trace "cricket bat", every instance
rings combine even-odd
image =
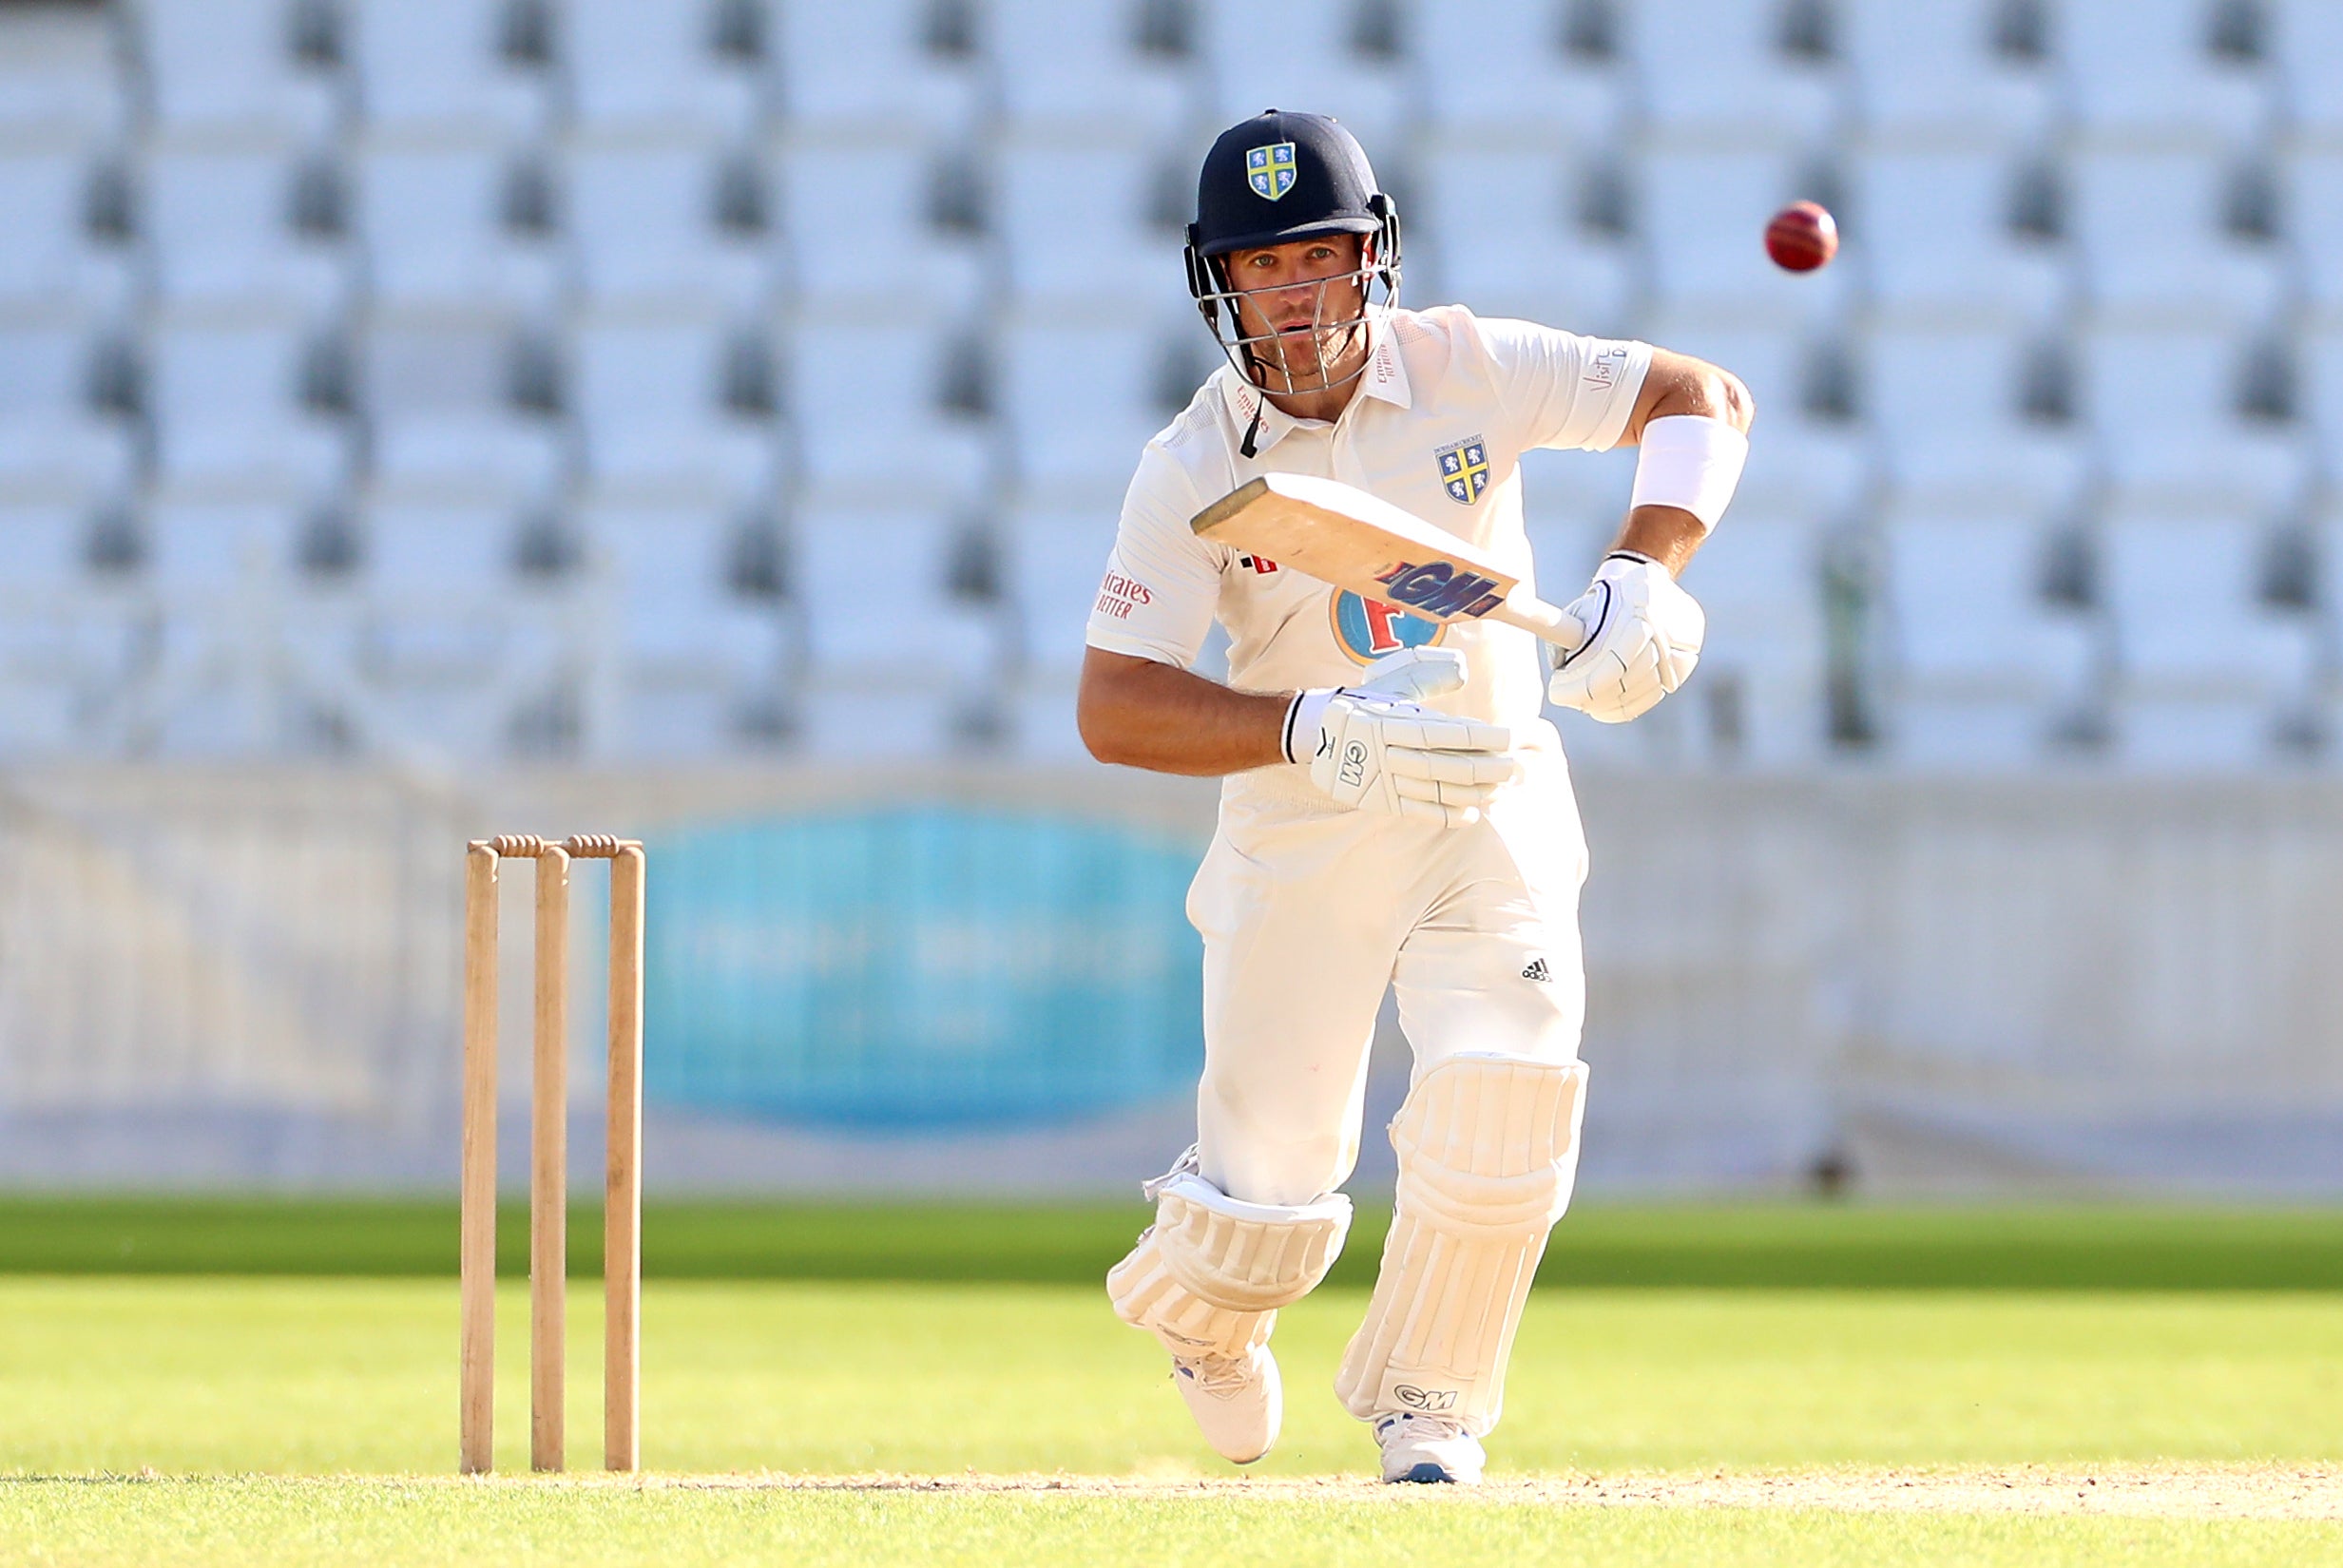
[[[1488,620],[1519,627],[1565,649],[1578,648],[1586,634],[1578,621],[1533,594],[1468,542],[1375,496],[1337,481],[1303,475],[1269,474],[1249,481],[1195,515],[1191,526],[1198,536],[1233,546],[1343,589],[1438,622]]]

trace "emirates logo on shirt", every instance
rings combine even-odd
[[[1110,570],[1104,577],[1095,606],[1096,612],[1119,619],[1127,619],[1135,608],[1152,603],[1152,593],[1147,584]]]

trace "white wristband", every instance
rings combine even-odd
[[[1649,420],[1642,432],[1630,508],[1653,504],[1680,508],[1697,517],[1705,531],[1714,527],[1731,501],[1747,458],[1748,438],[1726,420],[1708,415],[1677,415]]]
[[[1290,762],[1308,763],[1316,748],[1316,738],[1327,706],[1339,688],[1320,688],[1298,691],[1288,710],[1281,741],[1282,752]]]

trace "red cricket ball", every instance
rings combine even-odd
[[[1812,201],[1798,201],[1781,210],[1770,220],[1763,239],[1768,255],[1776,265],[1790,272],[1810,272],[1824,266],[1834,257],[1839,243],[1836,223],[1828,210]]]

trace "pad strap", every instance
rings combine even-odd
[[[1156,1187],[1158,1218],[1107,1278],[1110,1300],[1124,1322],[1155,1332],[1181,1353],[1237,1355],[1266,1340],[1277,1309],[1299,1299],[1323,1279],[1347,1237],[1353,1209],[1347,1196],[1334,1193],[1299,1207],[1254,1204],[1229,1197],[1198,1173],[1178,1169]]]

